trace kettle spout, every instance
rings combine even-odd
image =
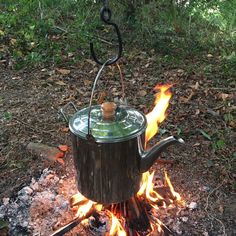
[[[141,139],[138,139],[139,152],[141,157],[140,164],[140,172],[142,173],[148,171],[154,163],[158,158],[161,152],[167,148],[169,146],[173,144],[180,143],[184,144],[184,140],[180,138],[178,138],[174,136],[167,137],[169,138],[164,139],[153,146],[150,150],[146,151],[143,148],[142,144]]]

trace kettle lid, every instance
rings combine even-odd
[[[119,106],[115,109],[115,113],[113,119],[104,119],[102,105],[95,105],[91,107],[90,124],[90,132],[95,139],[99,143],[109,143],[125,141],[138,136],[144,132],[146,128],[147,123],[145,115],[138,111],[132,108],[125,106]],[[76,112],[69,122],[69,127],[72,133],[84,139],[87,139],[88,129],[88,122],[89,106],[83,109]]]

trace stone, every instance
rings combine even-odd
[[[8,198],[4,198],[2,199],[3,205],[5,205],[9,204],[10,199]]]
[[[183,222],[187,222],[188,221],[188,217],[181,217],[181,219]]]
[[[27,186],[25,187],[18,192],[18,195],[32,195],[33,191],[34,190]]]
[[[195,202],[191,202],[188,207],[189,209],[193,210],[197,208],[197,203]]]

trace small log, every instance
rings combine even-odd
[[[55,231],[54,233],[49,236],[62,236],[68,232],[79,224],[85,219],[88,218],[93,215],[96,211],[92,208],[85,216],[80,218],[76,218],[64,226]]]
[[[135,231],[141,231],[145,232],[146,231],[150,228],[150,224],[148,214],[145,208],[139,200],[138,198],[134,197],[129,200],[128,209],[129,207],[128,215],[129,213],[128,220],[129,221],[128,223],[130,228]]]
[[[27,150],[34,155],[35,155],[41,158],[51,161],[56,161],[62,164],[64,164],[64,160],[62,158],[64,157],[64,153],[58,149],[59,148],[49,146],[41,143],[35,143],[31,142],[26,146],[26,150]]]

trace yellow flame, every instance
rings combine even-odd
[[[111,228],[110,226],[109,236],[115,236],[113,235],[121,236],[125,236],[127,235],[121,224],[116,216],[113,215],[115,214],[111,213],[113,212],[107,211],[109,215],[111,218]]]
[[[165,173],[165,179],[169,187],[172,194],[176,199],[177,201],[181,201],[181,197],[180,194],[175,191],[173,186],[171,182],[169,177],[168,176],[166,170]]]
[[[150,175],[149,171],[144,173],[143,172],[142,179],[142,184],[140,189],[137,194],[139,196],[144,195],[145,192],[145,197],[152,202],[155,202],[161,199],[163,199],[163,197],[154,190],[154,185],[153,181],[154,173],[153,171]]]
[[[156,90],[160,90],[160,92],[155,95],[155,103],[154,101],[155,106],[151,112],[146,115],[147,121],[147,126],[145,136],[145,143],[147,143],[158,131],[158,125],[164,120],[166,116],[165,114],[167,107],[168,109],[170,99],[172,95],[169,90],[169,89],[172,85],[158,85],[154,88],[155,92]]]

